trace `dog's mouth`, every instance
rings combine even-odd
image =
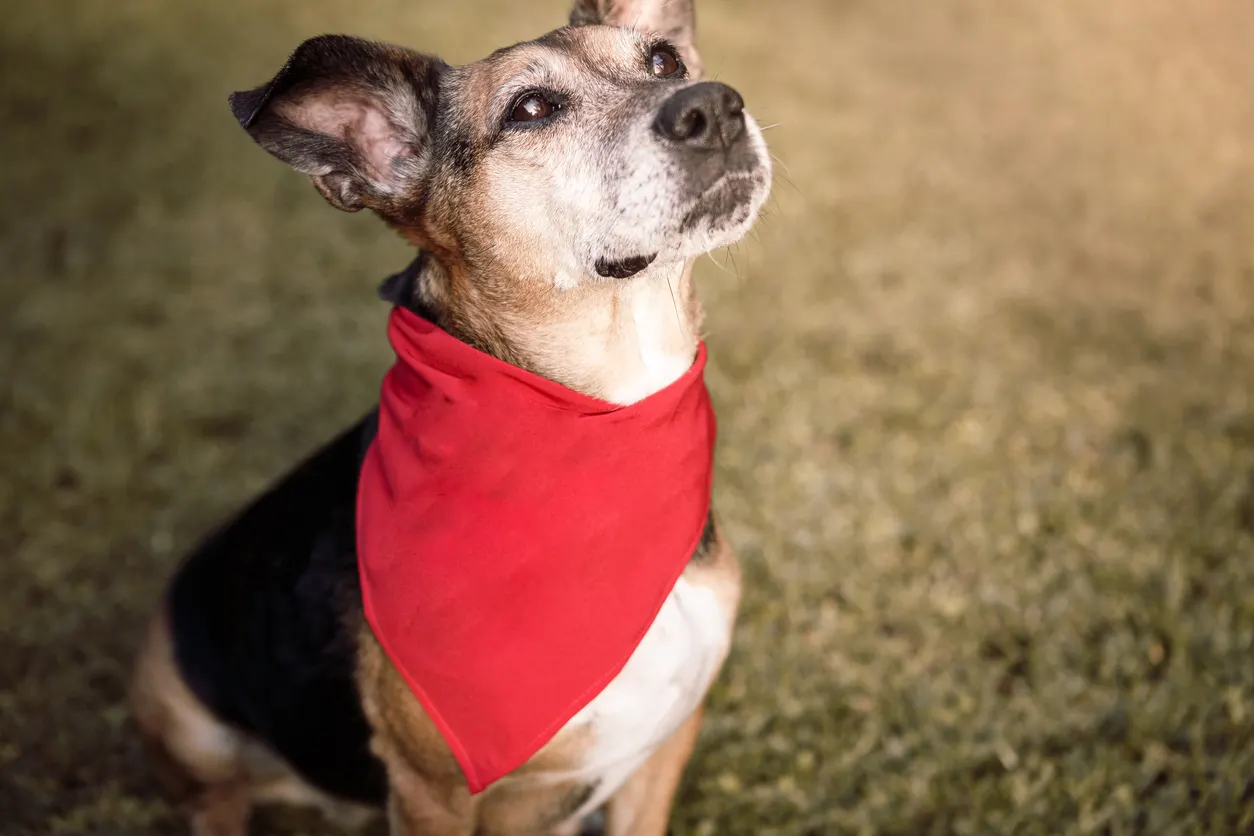
[[[665,205],[652,209],[647,219],[630,217],[639,207],[625,217],[621,210],[622,227],[600,238],[602,255],[593,262],[596,276],[606,279],[624,280],[641,273],[658,259],[668,264],[673,260],[690,259],[735,242],[747,231],[769,192],[770,166],[759,155],[753,159],[734,159],[729,166],[722,159],[719,166],[707,166],[681,174],[682,179],[671,187],[679,194],[659,194],[655,200]]]
[[[747,215],[756,190],[761,178],[753,171],[737,171],[723,174],[713,183],[707,187],[691,202],[690,207],[681,220],[681,229],[688,230],[702,220],[714,221],[731,217],[734,221],[738,215]]]
[[[596,272],[604,278],[623,279],[628,278],[640,272],[650,265],[657,258],[657,252],[650,255],[640,255],[622,259],[612,260],[604,258],[598,259],[595,265]]]

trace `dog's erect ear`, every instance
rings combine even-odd
[[[600,24],[633,28],[661,35],[669,40],[678,48],[692,78],[699,78],[702,73],[702,63],[695,46],[695,13],[693,0],[576,0],[569,19],[572,26]]]
[[[430,134],[433,127],[443,61],[394,46],[349,37],[328,35],[313,38],[300,45],[277,76],[263,88],[231,94],[230,105],[238,121],[261,147],[311,178],[315,186],[331,204],[346,211],[380,207],[399,197],[419,179],[427,162]]]

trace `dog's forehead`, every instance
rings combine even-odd
[[[652,37],[638,30],[606,26],[581,26],[558,29],[536,39],[498,50],[483,60],[462,67],[461,82],[467,92],[477,96],[483,96],[517,81],[533,80],[538,84],[558,79],[577,84],[580,79],[625,80],[638,79],[643,67],[644,54],[652,41]]]
[[[638,29],[599,25],[559,28],[523,46],[534,46],[551,50],[587,65],[595,71],[615,70],[639,64],[643,53],[656,38]]]

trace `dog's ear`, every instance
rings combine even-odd
[[[576,0],[569,19],[572,26],[599,24],[639,29],[664,36],[678,48],[692,78],[700,78],[703,66],[695,45],[695,13],[693,0]]]
[[[427,163],[430,137],[433,128],[443,62],[399,47],[330,34],[304,41],[272,81],[254,90],[234,93],[229,97],[232,110],[239,122],[262,148],[311,178],[316,188],[334,206],[346,211],[383,207],[417,183]]]

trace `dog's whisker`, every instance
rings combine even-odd
[[[786,165],[772,154],[772,158],[785,170],[781,171],[777,169],[773,172],[773,176],[781,180],[800,194],[804,194],[792,179]],[[774,198],[774,193],[771,197]]]
[[[724,265],[720,264],[715,257],[713,251],[711,250],[705,253],[706,257],[721,271],[725,273],[729,272]]]
[[[685,331],[682,317],[680,313],[674,287],[669,274],[666,278],[668,288],[670,292],[677,325],[678,325],[681,332]]]
[[[787,169],[781,170],[777,168],[773,173],[773,177],[784,183],[797,192],[802,195],[801,189],[797,185]]]
[[[780,174],[780,180],[787,185],[799,193],[801,193],[800,189],[791,178]]]

